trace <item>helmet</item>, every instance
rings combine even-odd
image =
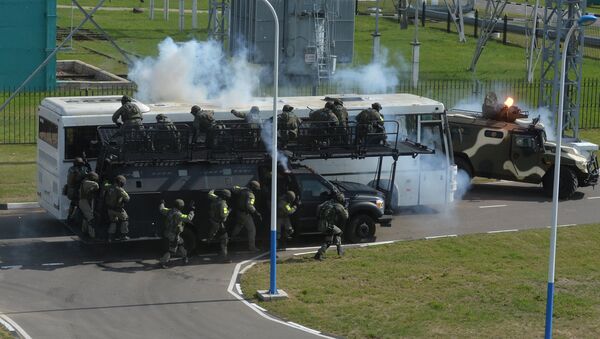
[[[231,196],[231,191],[227,189],[223,189],[218,192],[218,194],[219,196],[224,199],[230,199],[232,195]]]
[[[328,101],[327,103],[326,101],[325,108],[331,109],[334,109],[335,107],[334,103],[330,101]]]
[[[176,199],[174,203],[174,207],[180,210],[183,209],[183,208],[185,205],[184,201],[181,199]]]
[[[261,188],[259,181],[253,180],[247,184],[247,187],[251,189],[253,191],[259,191]]]
[[[121,99],[121,103],[124,104],[128,102],[131,102],[132,101],[131,97],[127,96],[128,95],[123,95]]]
[[[87,179],[93,181],[97,182],[99,181],[99,177],[97,173],[92,171],[93,172],[89,172],[86,176]]]
[[[345,197],[343,193],[339,192],[335,192],[334,194],[334,198],[338,203],[343,204],[345,203]]]
[[[122,175],[119,175],[114,178],[114,183],[122,187],[124,186],[126,182],[126,178]]]
[[[167,117],[163,114],[158,114],[156,117],[156,121],[159,122],[164,121]]]
[[[251,115],[252,114],[256,114],[260,112],[259,108],[257,107],[259,106],[252,106],[250,110]]]
[[[343,101],[339,98],[335,98],[334,100],[333,98],[333,103],[336,105],[343,105]]]
[[[372,104],[371,107],[376,110],[378,111],[382,109],[382,106],[377,102],[376,102]]]
[[[292,191],[287,191],[285,195],[286,200],[289,202],[293,202],[296,198],[296,196],[294,192]]]
[[[282,110],[285,112],[290,112],[295,108],[287,104],[285,105],[284,105]]]
[[[201,111],[201,108],[197,105],[195,105],[191,107],[191,112],[192,114],[197,113]]]
[[[84,161],[83,158],[79,157],[75,157],[73,162],[75,166],[80,166],[84,165]]]

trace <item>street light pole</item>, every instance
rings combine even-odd
[[[545,339],[552,339],[552,327],[553,308],[554,290],[556,244],[558,216],[558,201],[560,178],[560,168],[563,122],[563,113],[566,72],[566,57],[570,38],[575,30],[580,26],[585,26],[593,24],[596,20],[595,15],[583,15],[572,25],[565,37],[562,53],[562,62],[559,99],[558,108],[558,121],[554,171],[553,186],[553,208],[550,244],[549,267],[547,291],[546,317],[545,330]]]

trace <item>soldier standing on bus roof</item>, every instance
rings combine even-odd
[[[159,131],[157,135],[154,135],[155,146],[158,150],[163,151],[169,150],[174,151],[179,150],[181,145],[180,140],[180,135],[175,125],[166,115],[162,114],[158,114],[156,117],[157,129]]]
[[[225,224],[230,212],[227,202],[231,197],[231,191],[224,189],[215,194],[214,190],[209,191],[208,195],[209,199],[209,228],[208,241],[212,241],[214,239],[219,239],[220,245],[220,250],[219,254],[224,262],[232,262],[228,255],[228,236]]]
[[[235,198],[233,207],[235,224],[231,233],[232,238],[237,236],[244,227],[247,232],[248,247],[249,251],[258,251],[255,245],[256,229],[253,217],[257,217],[257,219],[262,220],[261,214],[256,210],[255,205],[256,197],[260,192],[260,185],[258,181],[253,180],[248,183],[247,187],[243,188],[238,186],[234,186],[232,193]]]
[[[138,106],[133,103],[131,98],[127,95],[123,95],[121,99],[122,106],[113,114],[112,119],[113,123],[120,127],[121,125],[128,126],[142,126],[142,119],[143,119],[141,111]],[[117,120],[120,118],[122,123]]]
[[[277,238],[279,241],[279,249],[285,250],[287,243],[287,239],[293,234],[294,230],[292,226],[290,218],[292,214],[296,212],[298,206],[293,203],[296,201],[296,194],[292,191],[287,191],[284,195],[280,197],[277,203],[277,222],[276,226],[277,234]]]
[[[230,111],[233,115],[246,121],[246,123],[250,124],[250,128],[260,128],[260,126],[262,122],[262,120],[260,116],[260,111],[258,107],[259,106],[252,106],[249,112],[241,112],[234,109]]]
[[[345,205],[345,196],[340,192],[335,192],[331,198],[320,205],[317,210],[318,220],[318,230],[325,234],[325,241],[319,249],[314,257],[317,260],[322,260],[325,256],[326,251],[332,244],[336,245],[338,255],[342,256],[344,252],[341,243],[341,238],[342,232],[341,228],[345,225],[349,215]]]
[[[300,119],[296,116],[293,112],[294,107],[287,104],[283,106],[282,113],[278,117],[278,137],[281,142],[281,146],[285,148],[289,142],[297,140],[298,136],[298,130],[301,123]]]
[[[349,121],[348,113],[346,109],[343,105],[343,101],[338,98],[333,99],[333,101],[334,106],[333,107],[333,112],[336,116],[338,119],[341,126],[346,127],[348,126],[348,119]]]
[[[202,110],[199,106],[195,105],[191,109],[190,113],[194,116],[193,125],[193,134],[192,141],[193,143],[208,144],[210,137],[211,130],[215,127],[214,111],[210,110]]]
[[[381,144],[387,145],[387,136],[385,132],[384,121],[384,117],[380,112],[382,107],[378,102],[371,104],[371,107],[360,112],[355,118],[357,122],[356,131],[357,142],[360,144],[364,143],[371,144]],[[368,134],[375,134],[369,137]]]
[[[68,170],[67,179],[67,183],[63,189],[63,194],[67,196],[70,201],[70,204],[68,214],[68,220],[72,219],[75,208],[78,205],[79,201],[80,186],[85,177],[87,173],[91,171],[90,165],[81,157],[76,157],[73,162],[73,164]]]
[[[80,198],[78,206],[83,215],[82,226],[82,235],[88,235],[92,238],[95,238],[95,225],[94,202],[99,190],[99,178],[98,174],[94,172],[91,172],[86,175],[86,178],[82,181],[79,194]]]
[[[184,229],[184,223],[191,223],[194,216],[195,207],[193,201],[190,202],[190,212],[187,214],[182,213],[184,206],[184,201],[180,199],[176,199],[174,203],[174,207],[170,209],[165,207],[165,203],[162,199],[159,208],[160,213],[165,216],[165,229],[163,235],[167,249],[163,256],[159,260],[162,268],[167,268],[171,256],[179,254],[183,259],[183,263],[188,263],[188,259],[187,254],[181,234]]]
[[[130,198],[126,191],[122,188],[125,186],[126,180],[124,176],[118,174],[113,181],[113,184],[108,187],[105,196],[105,202],[107,209],[110,223],[108,231],[108,241],[111,242],[115,235],[117,228],[117,223],[120,224],[120,236],[116,240],[128,240],[128,215],[124,208],[125,203],[129,202]]]

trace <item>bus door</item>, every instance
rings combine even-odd
[[[60,201],[62,194],[62,189],[58,175],[59,171],[59,129],[56,123],[40,115],[38,123],[37,158],[37,191],[39,204],[55,217],[60,219]]]
[[[444,141],[442,127],[443,125],[438,113],[433,115],[418,116],[419,131],[418,142],[426,146],[435,150],[435,154],[423,154],[418,156],[419,160],[420,168],[419,199],[419,204],[423,205],[438,204],[445,204],[447,199],[448,179],[448,164]]]

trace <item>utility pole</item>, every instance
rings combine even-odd
[[[418,0],[415,0],[415,16],[414,20],[415,28],[414,39],[411,43],[412,47],[412,55],[413,59],[412,68],[412,82],[413,88],[417,88],[419,77],[419,62],[420,54],[419,56],[420,48],[420,43],[418,40],[418,27],[419,22],[418,13],[420,5]]]
[[[379,13],[380,9],[379,4],[379,0],[377,0],[376,5],[375,26],[375,30],[373,34],[372,33],[373,39],[373,51],[372,60],[375,61],[379,61],[380,55],[380,38],[381,34],[380,34],[378,29],[379,19]]]

